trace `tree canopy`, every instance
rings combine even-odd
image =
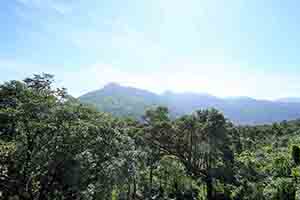
[[[65,88],[54,89],[53,85],[54,77],[48,74],[41,74],[19,81],[13,80],[0,85],[0,199],[9,200],[52,200],[56,199],[67,200],[71,199],[96,200],[182,199],[193,200],[212,199],[287,200],[299,199],[300,153],[300,121],[285,121],[271,125],[249,126],[235,126],[216,109],[199,109],[190,114],[179,117],[172,116],[167,107],[155,107],[147,111],[139,121],[128,117],[115,117],[107,113],[97,111],[91,106],[83,104],[68,94]]]

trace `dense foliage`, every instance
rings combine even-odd
[[[0,85],[0,199],[9,200],[66,200],[70,199],[95,200],[181,199],[193,200],[212,199],[287,200],[300,199],[298,183],[300,174],[300,121],[285,121],[271,125],[251,126],[237,126],[228,121],[217,109],[200,110],[177,118],[171,117],[167,107],[157,107],[146,111],[142,119],[138,121],[128,118],[117,118],[82,104],[67,94],[65,89],[52,89],[53,76],[44,73],[21,81],[11,81]]]

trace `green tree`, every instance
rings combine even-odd
[[[223,115],[214,109],[210,110],[198,111],[190,116],[185,116],[178,119],[173,122],[169,121],[167,109],[161,108],[157,108],[152,114],[151,116],[156,116],[156,122],[147,133],[148,133],[147,137],[149,141],[167,154],[175,156],[186,168],[189,174],[196,179],[204,180],[207,188],[207,199],[213,199],[213,179],[227,180],[226,178],[219,173],[222,170],[229,169],[225,166],[233,162],[233,155],[230,149],[230,143],[226,127],[227,123]]]

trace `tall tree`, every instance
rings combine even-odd
[[[232,176],[226,178],[223,173],[226,170],[230,171],[228,165],[233,162],[233,154],[231,150],[231,146],[227,129],[227,123],[223,115],[216,110],[200,110],[191,115],[182,117],[172,122],[168,117],[167,109],[157,108],[152,114],[151,116],[156,116],[156,122],[147,133],[148,140],[155,146],[156,146],[166,153],[174,156],[183,163],[190,175],[197,179],[205,180],[207,191],[207,197],[209,200],[213,199],[213,180],[217,179],[221,180],[232,181]]]

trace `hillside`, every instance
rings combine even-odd
[[[111,113],[116,116],[129,116],[138,118],[143,114],[146,109],[159,105],[165,105],[161,100],[160,96],[145,90],[138,89],[130,87],[123,87],[116,83],[110,83],[105,86],[101,89],[96,91],[90,92],[78,98],[80,101],[86,103],[91,104],[97,107],[101,111],[107,112]]]
[[[144,114],[144,120],[130,120],[126,117],[115,117],[109,114],[100,112],[73,99],[63,89],[52,89],[53,82],[52,75],[44,74],[27,78],[23,81],[14,80],[0,85],[0,199],[7,200],[17,199],[28,200],[78,199],[83,200],[140,200],[144,199],[175,200],[296,200],[300,191],[299,185],[300,171],[300,120],[284,121],[270,125],[242,126],[230,123],[221,112],[215,109],[205,109],[173,119],[166,107],[159,107],[150,110]],[[177,112],[189,112],[190,107],[217,106],[235,110],[231,113],[245,115],[242,109],[254,110],[253,104],[266,112],[290,111],[287,106],[296,106],[296,104],[283,104],[277,110],[273,110],[275,105],[268,101],[258,101],[247,97],[222,99],[206,94],[185,93],[179,94],[168,92],[158,95],[142,90],[113,84],[109,84],[101,90],[87,94],[84,98],[97,100],[101,98],[109,98],[109,101],[100,101],[108,111],[113,104],[117,115],[120,108],[129,113],[145,107],[153,106],[159,103],[165,103]],[[254,115],[247,115],[251,121]],[[125,108],[131,106],[132,110]]]
[[[257,100],[249,97],[221,98],[207,94],[189,93],[176,93],[169,91],[160,95],[144,90],[131,87],[125,87],[115,83],[111,83],[102,88],[102,89],[90,92],[80,97],[79,100],[84,103],[91,104],[97,107],[99,110],[111,113],[116,116],[129,116],[138,118],[141,117],[146,109],[160,105],[168,107],[172,115],[177,116],[190,113],[198,109],[212,108],[213,107],[223,112],[225,116],[235,123],[240,124],[260,124],[277,122],[285,120],[292,120],[300,118],[300,102]]]

